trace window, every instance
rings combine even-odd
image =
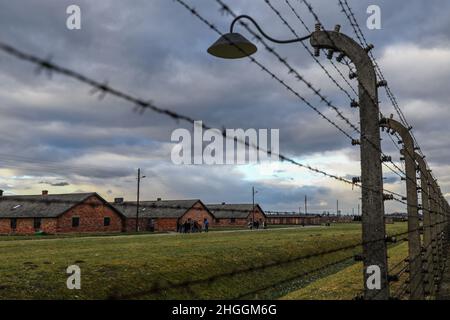
[[[109,226],[111,221],[111,218],[109,217],[104,217],[104,226]]]
[[[216,217],[215,221],[216,223],[220,223],[220,219],[217,219]]]
[[[234,218],[230,218],[230,223],[235,223],[236,221],[236,219]]]
[[[38,230],[39,229],[41,228],[41,218],[34,218],[34,229]]]
[[[78,217],[72,217],[72,227],[78,227],[80,223],[80,218]]]
[[[17,220],[16,218],[12,218],[10,221],[10,223],[11,229],[15,230],[17,227]]]

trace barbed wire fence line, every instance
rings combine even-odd
[[[394,168],[391,167],[383,160],[382,165],[395,174],[402,177],[406,177],[406,174],[403,168],[400,168],[397,164],[393,162],[391,157],[387,155],[377,146],[370,140],[363,136],[361,137],[368,142],[376,149],[381,153],[383,158],[387,160]],[[323,25],[320,19],[312,6],[308,1],[304,0],[297,0],[302,2],[307,8],[314,18],[317,26],[321,27]],[[367,88],[361,83],[359,83],[360,86],[364,91],[368,93]],[[369,95],[374,105],[376,105],[378,102],[374,100],[372,96]],[[349,66],[349,72],[354,74],[354,72]],[[327,38],[333,43],[335,42],[329,37]],[[359,129],[357,132],[360,133]],[[394,142],[391,137],[392,142]],[[395,146],[398,148],[398,145]],[[347,66],[349,65],[347,62]]]
[[[372,51],[370,51],[369,54],[372,60],[375,67],[376,72],[378,76],[381,80],[386,82],[386,85],[384,86],[386,93],[394,108],[400,120],[405,127],[412,128],[408,122],[398,103],[396,98],[389,85],[385,77],[381,68],[376,60]],[[355,15],[348,2],[348,0],[338,0],[340,6],[343,12],[349,21],[357,37],[361,44],[367,46],[369,45],[363,32],[357,20]],[[419,152],[423,157],[424,155],[416,138],[413,131],[411,129],[411,134],[413,138],[415,144]]]
[[[265,264],[219,274],[206,278],[172,283],[168,282],[164,287],[155,282],[149,290],[124,294],[112,292],[109,299],[130,299],[155,294],[160,294],[168,290],[186,290],[192,294],[196,294],[190,287],[201,284],[209,284],[220,279],[268,269],[274,267],[343,252],[352,251],[352,253],[310,269],[277,282],[239,294],[233,299],[240,299],[256,295],[277,285],[320,272],[357,258],[360,247],[367,244],[380,242],[393,243],[408,241],[403,237],[415,232],[431,230],[434,240],[422,248],[424,254],[404,259],[389,268],[391,282],[397,281],[408,272],[408,266],[414,261],[428,259],[431,255],[439,261],[443,259],[442,253],[443,240],[446,236],[446,228],[448,224],[448,207],[438,187],[431,183],[428,190],[422,190],[422,197],[425,196],[435,203],[433,209],[429,208],[429,213],[438,218],[436,222],[413,229],[369,241],[360,241],[344,246],[332,248],[328,250],[280,260]],[[142,112],[148,110],[175,120],[195,124],[195,119],[166,108],[162,108],[152,102],[137,97],[111,86],[106,82],[100,82],[78,72],[54,63],[48,59],[43,59],[20,50],[4,42],[0,42],[0,50],[18,59],[30,62],[50,74],[56,73],[78,81],[87,85],[101,98],[108,94],[134,105],[136,111]],[[351,180],[298,161],[291,157],[263,149],[244,140],[237,139],[233,137],[233,141],[271,156],[275,156],[280,160],[302,168],[330,179],[365,190],[389,195],[385,200],[392,200],[410,207],[411,203],[405,202],[408,197],[383,187],[381,191],[365,186],[356,179]],[[369,138],[362,135],[360,129],[347,118],[340,109],[321,93],[321,89],[314,86],[284,58],[245,23],[240,21],[241,25],[280,63],[288,69],[288,74],[307,86],[324,104],[335,112],[337,117],[374,146]],[[355,140],[349,133],[333,120],[328,117],[296,90],[262,63],[250,56],[249,61],[259,67],[262,71],[296,97],[319,116],[325,120],[347,138],[353,141]],[[370,47],[347,1],[338,1],[355,31],[356,36],[362,45]],[[184,0],[174,0],[213,31],[221,36],[227,38],[218,28]],[[341,85],[315,56],[308,46],[302,44],[309,54],[336,87],[353,102],[355,101],[351,93]],[[401,298],[409,290],[410,295],[420,290],[419,286],[411,287],[410,282],[421,274],[409,272],[408,280],[401,284],[392,297]],[[387,160],[382,162],[390,171],[402,178],[416,181],[417,177],[410,177],[380,149],[379,151]],[[280,12],[269,0],[264,1],[294,36],[298,36],[296,31]],[[389,86],[385,86],[387,94],[391,100],[402,122],[410,128]],[[186,209],[181,206],[169,206],[141,203],[140,208],[153,208]],[[216,0],[222,12],[238,17],[223,0]],[[307,30],[309,29],[291,3],[285,0],[287,6]],[[372,53],[370,53],[379,78],[385,81],[384,76]],[[439,276],[443,273],[442,262],[436,270],[427,266],[427,271]],[[225,132],[213,128],[203,123],[202,128],[206,130],[218,130],[224,139],[230,139]],[[309,2],[302,0],[319,24],[319,18]],[[349,82],[332,61],[332,66],[336,69],[352,91],[357,93]],[[57,199],[38,198],[26,201],[47,202],[58,202]],[[290,212],[282,211],[270,211],[274,214],[285,214]],[[227,211],[248,212],[248,210],[225,209]],[[414,136],[417,150],[422,154]],[[415,205],[416,210],[422,209],[421,205]],[[344,64],[351,68],[350,64],[344,60]],[[433,251],[427,250],[431,247],[438,248]],[[394,168],[384,163],[389,162]],[[233,41],[227,40],[234,46]]]
[[[376,74],[381,80],[383,84],[382,87],[387,87],[388,85],[378,64],[377,64],[372,51],[373,46],[368,43],[347,1],[345,1],[345,6],[342,0],[339,0],[339,4],[353,28],[361,46],[365,47],[375,67]],[[423,154],[420,149],[412,131],[411,132],[412,127],[407,122],[394,97],[394,101],[391,100],[400,118],[402,123],[409,131],[413,139],[415,148],[423,157]],[[396,131],[392,130],[390,136],[388,128],[388,135],[393,143],[399,151],[401,151],[398,145],[403,142]],[[316,22],[319,26],[323,26],[317,14],[310,3],[306,0],[297,0],[303,2],[313,16]],[[405,170],[399,167],[390,159],[389,161],[402,175],[401,180],[412,181],[415,183],[415,177],[407,177]],[[427,172],[423,172],[423,170],[419,165],[418,170],[420,173],[425,175],[430,174],[435,182],[436,180],[431,171]],[[406,147],[402,150],[405,151],[408,156],[414,159],[415,157]],[[441,194],[432,183],[430,187],[434,193]],[[360,87],[366,92],[368,92],[367,88],[360,83]],[[397,145],[391,135],[395,135],[398,140]],[[383,162],[384,166],[393,172],[392,168],[390,168]],[[380,150],[380,151],[384,159],[387,156]],[[389,88],[390,96],[388,97],[392,98],[393,94]],[[326,34],[329,40],[333,43],[333,40]],[[429,196],[425,189],[424,191],[425,195]],[[372,100],[375,106],[376,101]],[[379,117],[383,118],[382,113]],[[437,202],[433,198],[431,200]],[[384,127],[382,127],[382,128],[384,132]]]
[[[57,73],[79,81],[88,85],[96,92],[101,93],[103,97],[107,94],[111,95],[129,102],[142,110],[149,110],[169,117],[173,119],[190,123],[195,124],[194,118],[181,114],[171,110],[158,107],[152,103],[136,97],[112,87],[107,84],[97,81],[73,70],[58,65],[49,61],[21,51],[5,43],[0,42],[0,50],[22,60],[25,60],[37,65],[41,69],[47,70],[50,74]],[[299,162],[282,154],[277,154],[273,153],[269,150],[265,150],[246,141],[237,140],[237,142],[243,144],[248,147],[256,149],[269,155],[277,157],[281,160],[306,169],[313,172],[353,186],[364,188],[361,184],[327,172]],[[295,91],[263,65],[251,56],[249,59],[260,67],[273,78],[286,87],[298,97],[302,99],[309,105],[307,101]],[[202,17],[192,8],[188,6],[188,10],[220,35],[223,35],[214,25]],[[344,132],[348,138],[353,138],[341,128],[312,105],[310,106],[323,118],[337,127],[339,131]],[[203,123],[202,124],[203,129],[218,130]],[[224,131],[219,131],[225,139],[230,139]],[[383,190],[389,193],[394,194],[388,190]],[[393,200],[401,201],[399,198]],[[222,1],[218,0],[219,4]]]
[[[409,129],[409,132],[414,142],[414,146],[421,156],[424,157],[424,155],[413,132],[412,127],[408,122],[401,109],[394,94],[393,93],[385,77],[381,68],[375,58],[372,49],[368,53],[374,65],[377,76],[385,83],[384,87],[388,97],[398,116],[402,124]],[[369,43],[366,38],[356,18],[356,17],[347,0],[338,0],[339,6],[349,22],[359,42],[362,46],[369,47]],[[399,142],[403,141],[397,132],[392,132],[390,136],[388,131],[388,135],[391,139],[393,144],[400,150],[391,135],[395,135],[395,136]],[[436,180],[431,170],[428,172],[423,172],[422,166],[418,166],[418,170],[420,173],[425,175],[430,174],[433,179]],[[406,175],[405,171],[394,165],[403,174],[402,180],[412,180],[412,178]],[[407,148],[403,148],[403,151],[410,157],[414,159],[415,157]],[[432,191],[439,193],[439,191],[435,188],[434,184],[431,184]],[[428,198],[431,195],[425,190],[420,189]],[[436,201],[436,200],[430,197],[431,201]]]
[[[300,81],[304,82],[307,86],[310,89],[324,102],[337,113],[338,117],[344,120],[352,128],[361,135],[361,131],[355,125],[351,124],[349,119],[343,116],[342,112],[323,96],[318,89],[314,88],[315,87],[289,65],[286,60],[282,57],[245,23],[241,21],[239,23],[259,41],[263,44],[265,48],[277,58],[279,62],[285,65],[289,69],[289,73],[294,73],[296,78]],[[392,161],[391,157],[387,155],[380,149],[369,139],[362,135],[362,138],[370,143],[375,148],[381,152],[382,156],[386,159],[398,170],[405,176],[407,175],[402,169]],[[221,9],[220,10],[229,14],[236,19],[237,14],[232,11],[230,7],[221,0],[215,0],[220,5]],[[265,0],[265,1],[269,6],[290,30],[293,31],[296,36],[298,36],[289,24],[281,15],[279,11],[275,9],[269,1]],[[319,19],[309,2],[302,0],[306,4],[318,23],[321,24]],[[327,121],[337,127],[339,131],[344,132],[344,130],[338,127],[331,119]],[[390,171],[395,172],[392,168],[383,161],[382,165],[389,169]],[[344,134],[353,142],[354,140],[350,135]],[[311,108],[321,115],[315,107]],[[314,59],[317,63],[318,59]],[[387,192],[392,194],[392,192],[387,191]],[[251,56],[250,59],[254,59]],[[392,200],[398,200],[397,198]]]
[[[236,16],[230,9],[227,5],[225,5],[223,1],[219,0],[216,1],[222,6],[222,10],[228,12],[234,17],[236,18]],[[313,14],[315,15],[316,21],[318,21],[318,16],[314,14],[314,13],[311,6],[307,1],[303,1],[308,7]],[[391,161],[393,165],[403,173],[407,179],[413,179],[417,177],[412,178],[407,176],[405,172]],[[283,20],[280,14],[277,10],[273,10],[287,26],[288,25],[285,20]],[[245,23],[241,23],[251,34],[252,32],[251,31]],[[279,59],[281,63],[285,63],[285,60],[281,59],[280,60],[280,56],[275,54],[275,56]],[[265,45],[266,49],[271,52],[273,53],[273,50],[272,50]],[[253,34],[256,39],[260,40],[257,35]],[[404,203],[409,207],[411,207],[411,204],[407,203]],[[419,206],[414,206],[418,209],[420,209]],[[367,92],[368,92],[366,88],[362,88]],[[434,186],[431,186],[431,188],[434,189]],[[263,46],[264,44],[263,40],[259,42],[263,42]],[[378,102],[373,103],[377,105]],[[413,291],[417,288],[414,288],[414,289],[410,291]],[[369,48],[369,45],[367,45],[367,48]],[[383,82],[387,82],[384,79]],[[382,118],[383,118],[382,114],[380,114]],[[413,279],[416,276],[412,276]],[[391,140],[393,142],[394,142],[392,138]],[[269,4],[267,1],[265,2]],[[317,27],[316,25],[316,29],[317,31]],[[425,194],[425,190],[423,190],[424,192]],[[445,213],[444,216],[446,215]]]

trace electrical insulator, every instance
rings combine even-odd
[[[374,45],[373,44],[369,44],[365,49],[366,52],[370,52],[374,47]]]
[[[387,86],[387,82],[386,80],[382,80],[377,83],[377,87],[385,87]]]
[[[346,55],[344,54],[346,53],[340,53],[339,56],[336,57],[336,61],[341,62],[342,62],[342,61]]]
[[[394,200],[394,196],[391,194],[383,194],[383,200],[387,201],[390,200]]]

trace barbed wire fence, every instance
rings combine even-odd
[[[407,241],[407,236],[413,232],[430,230],[432,237],[431,242],[422,248],[422,252],[419,256],[407,257],[389,268],[389,283],[399,282],[396,291],[391,293],[392,298],[404,298],[406,293],[411,295],[420,288],[409,285],[419,274],[410,272],[409,265],[415,260],[429,261],[429,255],[433,257],[433,263],[426,266],[425,273],[433,275],[432,280],[421,284],[428,288],[427,296],[435,296],[436,288],[444,270],[444,250],[448,221],[448,206],[431,173],[427,172],[433,178],[428,183],[428,190],[421,189],[422,197],[426,196],[433,205],[428,211],[434,218],[432,223],[404,232],[388,235],[381,239],[376,239],[372,242],[397,243]],[[170,290],[187,290],[190,294],[194,294],[193,286],[201,284],[209,284],[220,279],[256,272],[274,267],[310,259],[325,257],[338,253],[337,259],[325,260],[315,268],[311,268],[281,281],[248,291],[240,294],[232,299],[252,298],[262,292],[282,283],[309,276],[335,266],[340,265],[352,259],[360,262],[360,248],[368,241],[357,241],[348,245],[310,254],[280,260],[266,264],[229,272],[202,279],[162,284],[156,282],[147,290],[126,294],[112,292],[109,299],[131,299],[161,294]],[[106,82],[100,82],[76,71],[57,64],[48,59],[43,59],[20,50],[4,42],[0,42],[0,50],[21,60],[27,61],[37,66],[40,71],[44,70],[50,75],[54,73],[65,76],[85,84],[92,88],[92,92],[98,94],[100,98],[110,95],[123,100],[135,106],[135,110],[139,112],[149,110],[175,120],[195,124],[195,119],[167,108],[162,108],[150,101],[145,100],[113,87]],[[336,113],[337,118],[345,123],[355,133],[361,134],[360,129],[337,107],[283,57],[245,23],[240,20],[240,24],[281,64],[286,67],[288,74],[298,81],[302,83],[318,97],[320,101]],[[357,140],[336,122],[328,117],[292,86],[262,63],[253,57],[249,57],[250,62],[257,66],[272,79],[296,97],[306,106],[353,142]],[[357,177],[351,180],[309,165],[301,163],[291,157],[281,154],[275,154],[270,150],[265,150],[244,140],[232,139],[238,143],[275,157],[283,161],[323,176],[363,190],[368,188],[359,181]],[[351,104],[355,104],[357,92],[336,65],[330,60],[333,67],[349,89],[345,89],[320,61],[307,45],[301,44],[333,84],[349,99]],[[348,2],[339,0],[339,4],[353,28],[360,43],[368,49],[369,45]],[[174,0],[213,31],[226,38],[225,34],[184,0]],[[404,179],[417,181],[417,177],[409,177],[402,167],[392,161],[391,157],[379,150],[384,158],[383,165],[395,174]],[[380,191],[369,188],[372,192],[383,193],[385,200],[392,200],[410,207],[406,196],[384,188]],[[265,0],[266,4],[290,31],[294,36],[298,37],[296,30],[273,4],[269,0]],[[386,92],[403,124],[410,128],[389,85],[384,85]],[[310,30],[290,0],[284,0],[287,6],[309,33]],[[238,17],[224,1],[216,0],[221,11],[234,17]],[[381,81],[386,82],[384,75],[374,56],[369,50],[377,75]],[[319,25],[323,26],[312,6],[307,1],[302,0]],[[352,66],[345,58],[340,61],[352,71]],[[411,131],[418,153],[424,155]],[[217,130],[206,124],[202,124],[204,130]],[[218,130],[224,139],[230,139],[225,132]],[[57,202],[57,200],[36,199],[27,201],[48,201]],[[155,208],[154,204],[150,205],[142,204],[143,208]],[[273,214],[285,214],[288,212],[272,211]],[[399,151],[401,150],[390,135],[392,141]],[[419,210],[424,209],[418,204],[415,208]],[[422,169],[418,167],[418,171],[425,175]],[[371,140],[362,135],[361,139]],[[176,209],[185,209],[177,205]],[[394,167],[387,166],[386,161]],[[167,206],[170,210],[175,207]],[[231,46],[235,44],[230,40]]]

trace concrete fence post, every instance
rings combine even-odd
[[[362,230],[363,250],[364,298],[385,300],[389,298],[389,288],[387,264],[387,250],[385,236],[383,182],[381,160],[381,149],[379,123],[378,84],[373,64],[368,54],[369,48],[363,48],[351,38],[337,31],[318,31],[312,32],[310,43],[319,53],[319,49],[329,49],[331,53],[335,52],[347,57],[353,62],[356,68],[356,74],[359,84],[359,97],[361,137],[360,141],[362,200]],[[369,283],[373,277],[373,270],[379,270],[379,287],[375,287]]]
[[[438,244],[438,250],[439,270],[439,275],[440,279],[442,277],[443,259],[443,255],[442,234],[442,225],[443,221],[442,217],[443,213],[442,208],[442,197],[440,187],[439,187],[436,182],[437,191],[438,213],[438,220],[437,230],[438,234],[437,236]]]
[[[423,278],[422,267],[422,252],[420,232],[420,225],[418,211],[418,206],[417,185],[415,153],[413,139],[408,128],[404,127],[401,123],[393,119],[384,118],[380,122],[380,127],[385,127],[398,133],[402,139],[404,147],[401,151],[405,161],[407,201],[408,222],[409,266],[409,285],[410,299],[415,300],[424,298]]]
[[[415,153],[415,158],[418,165],[418,169],[420,173],[421,188],[421,199],[423,218],[423,249],[425,268],[424,280],[424,291],[425,295],[433,295],[434,279],[434,275],[433,275],[435,267],[433,264],[432,237],[432,220],[430,206],[430,190],[429,186],[431,181],[428,169],[424,158],[417,153]]]
[[[433,271],[434,277],[434,292],[436,292],[437,287],[439,278],[440,268],[439,246],[438,235],[439,211],[438,207],[437,190],[437,185],[433,178],[432,178],[430,173],[430,199],[431,219],[432,229],[431,227],[432,239],[432,250],[434,273]]]

